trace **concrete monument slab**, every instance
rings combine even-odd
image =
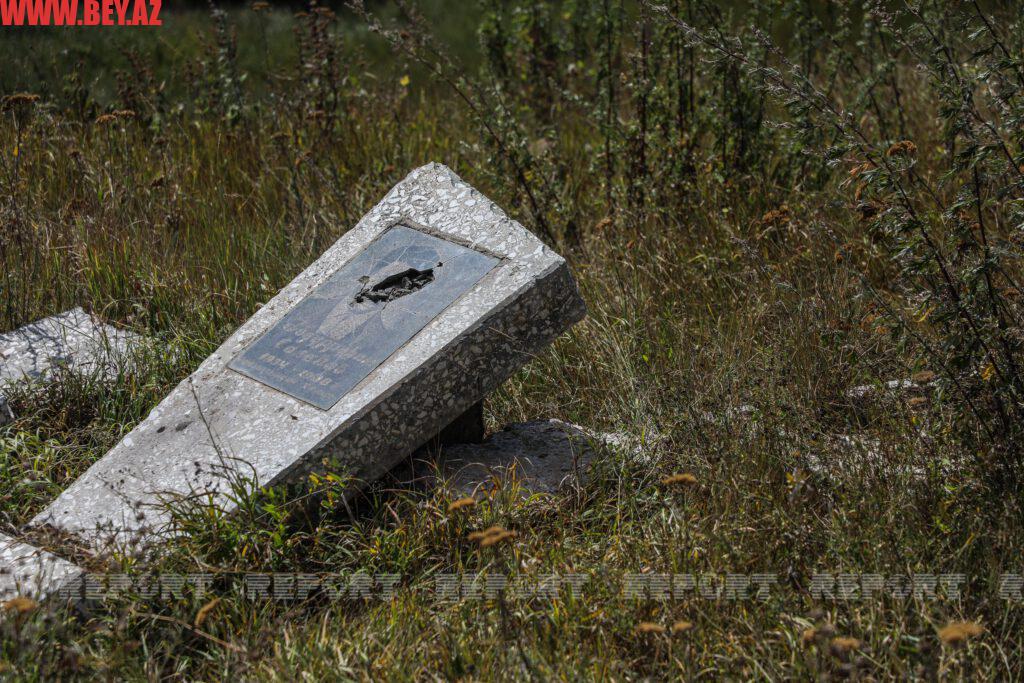
[[[108,379],[116,376],[132,345],[141,339],[137,334],[105,324],[79,307],[66,312],[45,318],[8,333],[0,334],[0,426],[14,418],[6,398],[2,394],[4,386],[27,381],[45,382],[59,370],[70,371],[86,375],[97,375]]]
[[[98,550],[107,541],[153,543],[169,521],[163,503],[172,498],[205,493],[230,512],[229,489],[232,477],[244,476],[262,486],[301,481],[312,471],[325,468],[363,483],[376,479],[483,398],[586,313],[565,261],[446,167],[432,163],[412,172],[356,225],[234,333],[132,431],[31,522],[75,534]]]

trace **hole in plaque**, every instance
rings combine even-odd
[[[410,268],[387,277],[374,284],[367,286],[364,281],[364,286],[354,298],[355,303],[371,302],[376,303],[386,303],[415,292],[421,289],[434,280],[434,268],[422,269]],[[366,280],[365,276],[359,280]]]

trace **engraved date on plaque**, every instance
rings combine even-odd
[[[314,290],[267,331],[230,362],[229,368],[326,411],[497,265],[499,259],[401,224],[391,227]]]

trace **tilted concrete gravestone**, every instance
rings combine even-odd
[[[585,309],[564,260],[443,165],[432,164],[415,170],[344,236],[241,327],[116,446],[33,520],[32,526],[50,525],[101,548],[105,541],[149,543],[168,520],[163,502],[176,497],[209,492],[228,511],[233,504],[226,495],[232,475],[252,478],[262,486],[298,481],[325,464],[362,482],[375,480],[499,385],[584,315]]]
[[[14,331],[0,335],[0,426],[14,419],[7,400],[2,394],[5,387],[24,382],[48,382],[57,372],[66,371],[108,379],[116,376],[127,358],[133,345],[142,339],[137,334],[105,324],[79,307],[24,326]]]

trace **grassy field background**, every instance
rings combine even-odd
[[[32,605],[1,624],[0,675],[19,678],[202,679],[369,679],[926,678],[1014,678],[1020,674],[1022,604],[999,594],[1002,575],[1021,572],[1022,518],[1016,478],[1019,237],[1023,159],[1020,6],[927,3],[889,18],[875,7],[777,0],[722,9],[701,3],[673,2],[667,10],[626,2],[523,2],[396,6],[295,12],[254,6],[167,14],[162,30],[4,30],[0,71],[0,208],[2,259],[0,330],[78,305],[157,340],[157,347],[112,386],[76,378],[11,394],[19,420],[0,431],[0,531],[12,534],[133,427],[240,324],[344,232],[410,170],[431,160],[447,164],[569,258],[589,316],[486,401],[488,426],[551,417],[630,435],[643,449],[606,449],[590,482],[552,497],[520,498],[511,490],[454,510],[451,495],[373,487],[353,511],[337,505],[331,480],[315,481],[326,505],[313,519],[278,493],[241,492],[244,512],[228,519],[200,506],[182,507],[175,522],[190,534],[156,570],[217,573],[220,601],[189,594],[175,601],[109,600],[83,618]],[[240,591],[244,572],[400,573],[397,596],[387,601],[249,601]],[[433,589],[438,574],[584,574],[582,594],[551,599],[439,601]],[[624,597],[624,576],[634,574],[773,574],[780,581],[766,601],[685,596],[665,601]],[[960,597],[919,598],[893,589],[860,601],[815,598],[810,589],[814,573],[965,575]],[[467,535],[494,524],[517,532],[508,543],[482,548]],[[879,389],[888,380],[914,377],[927,388],[910,393]],[[141,571],[130,559],[114,557],[94,569]],[[859,399],[848,392],[861,384],[877,387]],[[962,103],[965,91],[977,99],[977,116]]]

